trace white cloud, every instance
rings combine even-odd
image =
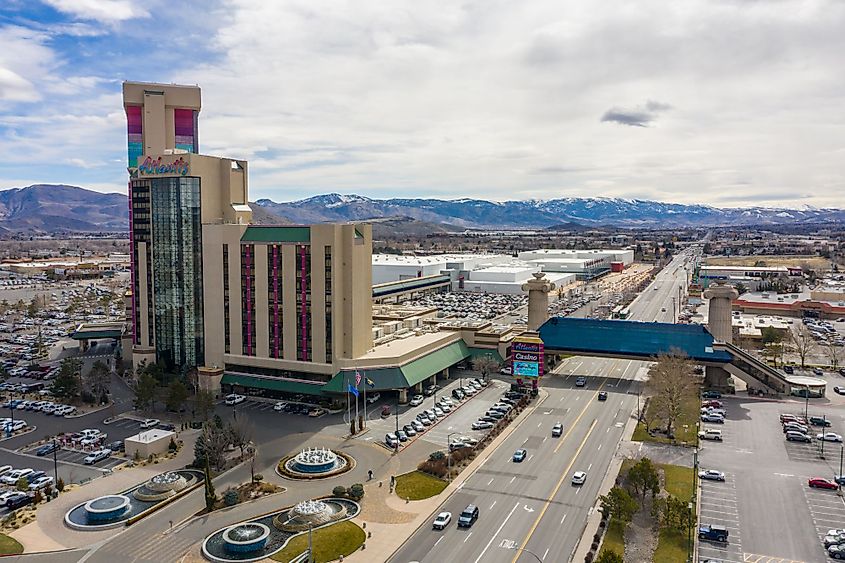
[[[84,20],[94,20],[103,23],[110,24],[140,17],[149,17],[150,13],[136,2],[129,0],[42,0],[47,4],[59,11]]]
[[[226,7],[230,16],[211,41],[222,59],[171,77],[203,86],[204,108],[200,123],[203,151],[252,158],[264,150],[252,172],[251,191],[282,200],[333,189],[377,196],[397,195],[476,196],[494,199],[629,194],[683,202],[718,201],[720,193],[745,193],[751,199],[788,190],[812,194],[813,203],[828,204],[841,197],[845,164],[828,152],[841,145],[844,84],[840,56],[845,50],[845,5],[835,1],[734,3],[703,0],[668,5],[664,2],[558,3],[467,2],[272,2],[237,0]],[[609,108],[639,107],[661,114],[656,127],[613,127],[600,121]]]
[[[44,44],[48,38],[46,34],[17,26],[9,25],[0,28],[0,97],[0,110],[3,106],[3,102],[30,102],[39,100],[42,96],[36,84],[55,67],[54,53]]]

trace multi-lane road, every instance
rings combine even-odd
[[[475,504],[480,510],[479,520],[470,529],[460,529],[453,525],[440,532],[423,525],[390,560],[399,563],[451,560],[469,563],[530,561],[568,561],[574,552],[629,417],[636,406],[637,376],[644,372],[645,362],[579,357],[572,357],[561,363],[555,371],[557,375],[545,378],[542,385],[548,395],[461,487],[444,502],[440,509],[451,512],[454,520],[468,504]],[[629,306],[633,320],[673,322],[673,297],[677,300],[686,293],[685,254],[681,254],[657,275],[653,283]],[[574,471],[587,471],[585,485],[575,486],[570,482]],[[512,462],[512,453],[519,448],[527,449],[527,458],[521,463]],[[552,426],[557,422],[564,424],[564,434],[558,438],[551,437]],[[587,386],[575,387],[576,376],[587,376]],[[606,401],[597,401],[600,389],[609,393]]]

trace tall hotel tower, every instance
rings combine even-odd
[[[248,162],[198,154],[198,115],[201,108],[199,87],[127,82],[122,87],[128,127],[129,182],[132,271],[132,323],[133,363],[137,366],[141,361],[162,363],[170,370],[183,373],[197,367],[203,387],[216,390],[225,376],[243,385],[277,389],[313,384],[317,390],[341,369],[338,360],[359,357],[372,347],[371,230],[370,225],[251,226],[252,213],[248,203]]]

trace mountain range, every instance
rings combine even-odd
[[[497,202],[478,199],[456,199],[452,200],[413,198],[376,199],[355,195],[327,194],[289,202],[276,202],[263,198],[251,204],[256,224],[304,224],[325,222],[372,221],[377,229],[386,234],[395,229],[412,234],[457,231],[468,229],[570,229],[579,227],[610,226],[625,228],[741,226],[845,222],[845,209],[813,208],[789,209],[764,207],[720,208],[704,205],[688,205],[636,199],[608,198],[570,198]],[[128,230],[128,206],[126,194],[116,193],[105,194],[73,186],[41,184],[0,191],[0,233],[68,233],[122,231]]]

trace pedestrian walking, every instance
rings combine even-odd
[[[373,478],[373,472],[372,470],[368,470],[368,480],[372,480]]]

